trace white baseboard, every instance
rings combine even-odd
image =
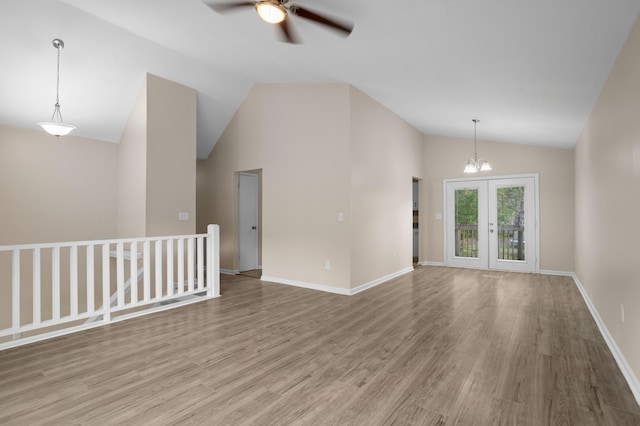
[[[420,267],[421,266],[445,266],[445,263],[443,262],[424,261],[423,261],[419,262]]]
[[[570,273],[585,302],[604,339],[608,346],[624,376],[638,404],[640,405],[640,383],[611,335],[592,302],[588,294],[579,279],[575,273]]]
[[[413,267],[409,267],[395,273],[385,276],[359,286],[355,288],[350,290],[350,295],[354,295],[361,292],[381,284],[395,278],[411,272],[415,269]]]
[[[281,284],[298,287],[314,290],[343,295],[350,295],[350,290],[336,287],[319,284],[309,283],[298,281],[275,277],[263,276],[260,278],[262,282],[263,281],[271,282]]]
[[[539,270],[539,274],[545,275],[564,276],[571,277],[575,277],[575,275],[573,272],[567,271],[546,270]]]
[[[236,275],[240,274],[240,271],[238,270],[232,270],[221,268],[220,269],[220,273],[227,275]],[[257,269],[261,271],[262,267],[260,264]]]
[[[414,267],[410,267],[394,273],[377,279],[359,286],[353,289],[345,289],[326,285],[303,282],[281,278],[276,277],[262,276],[260,280],[264,281],[271,282],[298,287],[319,291],[342,295],[346,295],[351,296],[386,282],[392,279],[413,271]]]

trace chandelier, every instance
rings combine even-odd
[[[477,154],[476,126],[479,121],[478,119],[472,119],[474,126],[474,157],[470,158],[464,169],[464,173],[476,173],[480,171],[488,171],[492,170],[490,164],[483,158],[478,159]]]

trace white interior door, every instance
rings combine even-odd
[[[238,237],[239,251],[238,268],[239,272],[258,269],[258,202],[259,180],[257,174],[245,173],[240,173],[238,177],[239,181],[238,188]]]
[[[536,180],[533,176],[479,180],[449,181],[445,183],[446,205],[445,246],[445,258],[447,266],[484,269],[494,269],[533,272],[538,271],[537,250],[538,231],[537,227]]]

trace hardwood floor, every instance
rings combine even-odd
[[[640,410],[571,279],[564,277],[432,267],[425,267],[350,298],[275,284],[244,277],[223,276],[221,298],[48,341],[0,352],[0,425],[88,424],[327,425],[640,425]]]

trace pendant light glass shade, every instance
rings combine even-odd
[[[60,111],[60,106],[57,102],[54,108],[54,113],[52,117],[52,121],[48,122],[40,122],[36,124],[44,129],[48,133],[57,137],[62,136],[69,134],[73,130],[77,128],[73,125],[62,123],[62,117]]]
[[[60,109],[59,95],[60,65],[60,53],[64,46],[64,42],[59,39],[54,39],[52,43],[57,50],[57,73],[56,96],[56,102],[54,106],[54,111],[50,122],[39,122],[38,125],[48,133],[57,137],[63,136],[68,134],[77,127],[64,123]]]

